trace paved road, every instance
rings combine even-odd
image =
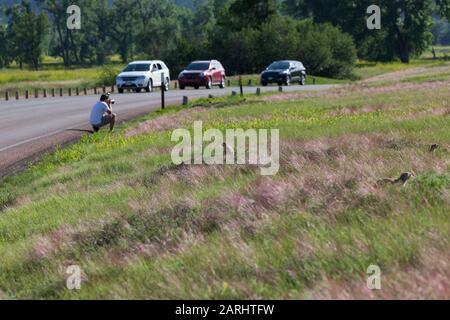
[[[97,96],[82,96],[78,97],[45,98],[18,101],[0,102],[0,153],[12,148],[31,141],[53,135],[71,129],[81,129],[86,125],[89,118],[90,109],[96,100]],[[116,102],[113,110],[120,116],[124,116],[131,111],[154,111],[160,107],[160,91],[150,93],[114,95]],[[166,102],[168,105],[181,104],[182,96],[186,95],[190,98],[206,97],[210,94],[215,96],[231,94],[232,89],[237,92],[238,88],[227,88],[227,89],[171,91],[167,93],[167,98]],[[320,90],[329,88],[331,86],[291,86],[283,89],[286,91],[311,90]],[[262,91],[275,91],[277,87],[262,88]],[[256,88],[245,88],[246,92],[255,92]]]
[[[0,179],[19,171],[26,167],[30,163],[39,160],[42,154],[53,151],[55,147],[77,141],[84,132],[83,130],[91,130],[88,120],[91,108],[98,98],[98,96],[85,96],[49,98],[44,98],[25,100],[0,101]],[[119,123],[156,110],[160,108],[160,91],[150,93],[132,93],[113,96],[116,101],[114,112],[118,114]],[[201,97],[231,95],[231,91],[238,91],[237,87],[225,89],[171,91],[166,94],[166,105],[181,105],[183,96],[187,96],[192,99]],[[283,91],[312,91],[325,90],[335,86],[329,85],[317,85],[313,86],[295,86],[285,87]],[[277,91],[279,87],[264,87],[261,92]],[[246,93],[255,93],[256,89],[248,87],[244,89]]]

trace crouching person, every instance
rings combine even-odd
[[[93,128],[94,132],[99,132],[100,128],[109,124],[110,128],[110,131],[112,131],[114,127],[116,119],[116,115],[112,111],[112,104],[114,104],[114,100],[109,99],[109,94],[102,94],[100,100],[93,106],[90,117],[90,122]]]

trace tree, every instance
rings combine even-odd
[[[0,68],[2,68],[6,67],[9,63],[9,53],[8,49],[9,45],[9,40],[7,36],[7,30],[6,26],[0,25]]]
[[[43,43],[47,34],[48,22],[46,15],[37,13],[32,10],[28,1],[22,1],[21,3],[10,8],[6,12],[9,19],[7,35],[11,44],[10,49],[13,53],[14,56],[18,61],[21,67],[24,62],[29,64],[36,70],[38,70],[40,60],[43,50]]]
[[[74,30],[71,32],[73,41],[73,52],[76,52],[75,57],[77,57],[82,64],[93,64],[102,65],[107,62],[108,55],[110,55],[113,50],[113,44],[110,35],[111,35],[112,15],[107,0],[90,0],[82,5],[82,26],[81,30]]]
[[[381,0],[377,2],[382,11],[382,29],[370,31],[366,29],[366,9],[374,2],[370,0],[284,0],[284,12],[297,17],[312,17],[316,23],[322,23],[329,22],[353,36],[359,48],[359,57],[377,60],[391,60],[397,57],[403,62],[408,63],[411,55],[419,55],[428,47],[432,38],[430,32],[433,0]],[[437,0],[438,11],[443,15],[450,17],[450,0]]]
[[[74,3],[70,0],[36,0],[42,10],[48,13],[51,19],[53,30],[57,39],[54,51],[63,58],[65,67],[70,67],[74,62],[76,65],[97,63],[101,64],[105,63],[107,55],[111,52],[112,45],[110,44],[109,37],[111,20],[107,0],[78,0],[77,4],[82,10],[81,20],[82,22],[80,30],[67,28],[67,20],[70,16],[67,12],[68,7]]]
[[[134,56],[134,50],[137,36],[141,31],[143,29],[141,17],[139,17],[137,8],[138,2],[135,0],[115,0],[113,4],[111,15],[111,37],[114,41],[121,59],[124,63],[128,61],[128,58]]]
[[[274,16],[278,14],[278,8],[279,4],[277,0],[235,0],[229,4],[228,10],[222,10],[221,26],[229,26],[233,29],[238,31],[247,28],[254,28],[259,26],[266,22]]]
[[[54,28],[57,35],[58,41],[58,46],[56,50],[63,59],[65,67],[69,67],[71,64],[71,46],[70,31],[67,27],[67,9],[73,2],[69,0],[36,0],[36,1],[43,11],[47,12],[51,18],[53,28]]]

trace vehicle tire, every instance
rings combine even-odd
[[[265,87],[269,84],[265,81],[262,81],[261,84],[261,85]]]
[[[164,88],[164,89],[166,92],[169,91],[170,87],[170,81],[167,77],[165,83]]]
[[[179,88],[181,90],[185,90],[185,85],[181,85],[180,83]]]
[[[119,88],[118,91],[119,94],[123,94],[124,93],[124,89]]]
[[[152,92],[153,88],[153,83],[152,79],[150,79],[146,88],[145,89],[147,93]]]
[[[286,86],[290,86],[291,82],[291,78],[292,77],[288,76],[286,78],[285,84]]]
[[[194,89],[198,90],[199,89],[199,85],[195,85],[194,88]]]
[[[306,79],[304,75],[302,75],[300,81],[299,80],[300,85],[304,86],[306,83]]]
[[[283,83],[281,82],[276,83],[279,85],[277,86],[283,86]]]
[[[226,86],[226,81],[225,77],[222,77],[222,79],[219,87],[222,89],[224,89]]]
[[[135,91],[136,93],[140,93],[141,92],[141,88],[136,88]]]
[[[212,79],[210,78],[208,78],[208,83],[206,85],[206,89],[211,89],[213,84],[212,83]]]

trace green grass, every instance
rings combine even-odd
[[[413,60],[410,64],[406,64],[399,62],[389,62],[385,63],[377,62],[366,62],[362,61],[358,63],[355,72],[356,76],[361,79],[365,79],[373,77],[391,72],[402,71],[414,68],[421,67],[429,67],[429,68],[443,65],[445,63],[440,60],[428,60],[421,59],[417,60]]]
[[[307,78],[306,84],[309,85],[315,84],[319,85],[324,84],[343,84],[351,82],[350,80],[336,79],[329,78],[317,76],[309,75]],[[242,80],[243,86],[261,86],[260,81],[260,75],[243,75]],[[239,76],[232,76],[228,78],[230,79],[232,86],[239,86]]]
[[[81,89],[85,87],[90,89],[94,86],[99,86],[99,80],[102,70],[101,68],[83,68],[79,69],[57,70],[45,70],[35,71],[13,69],[0,71],[0,93],[2,93],[2,98],[4,92],[9,91],[11,95],[18,90],[22,96],[27,89],[32,94],[35,89],[45,89],[49,90],[53,88],[56,89],[63,88],[66,92],[69,87],[73,89],[77,87]]]
[[[438,59],[450,59],[450,46],[433,46],[430,48],[421,56],[421,58],[428,59],[433,59],[432,48],[434,48],[437,60]]]
[[[238,299],[247,298],[292,299],[328,296],[333,292],[349,292],[350,297],[368,297],[364,288],[367,266],[378,264],[383,270],[383,291],[374,294],[380,297],[403,297],[442,298],[445,293],[426,277],[429,269],[447,263],[450,244],[450,216],[448,211],[450,184],[449,150],[450,138],[448,104],[450,93],[446,85],[434,85],[435,78],[448,79],[446,73],[432,75],[397,86],[394,95],[388,86],[351,86],[324,94],[279,95],[247,96],[244,100],[238,96],[194,101],[188,108],[172,107],[119,126],[114,135],[102,131],[96,136],[84,136],[80,142],[49,155],[25,171],[0,182],[0,296],[8,298],[47,298],[56,299],[125,298]],[[170,115],[172,128],[191,128],[193,120],[203,120],[205,128],[279,128],[282,143],[280,172],[274,177],[260,177],[258,168],[253,166],[176,166],[171,163],[170,152],[175,143],[170,140],[171,130],[151,131],[128,137],[126,131],[144,121],[154,121],[151,127]],[[80,265],[84,275],[81,291],[73,292],[65,288],[65,269],[72,264]],[[396,177],[404,171],[413,171],[417,176],[406,185],[377,185],[377,180]],[[434,142],[442,147],[432,154],[428,150]],[[420,273],[420,278],[411,278],[414,273]],[[424,86],[408,87],[417,83]]]

